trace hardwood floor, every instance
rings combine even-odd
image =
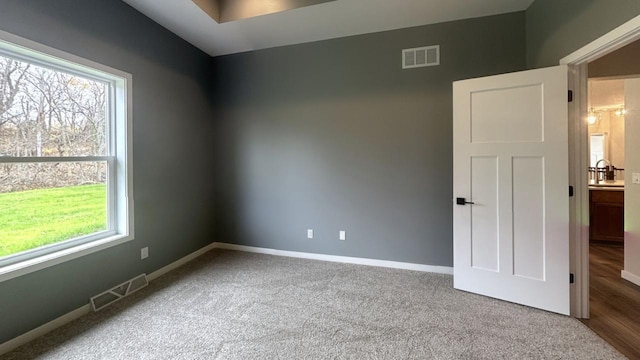
[[[590,247],[590,318],[582,322],[630,359],[640,359],[640,287],[622,279],[620,273],[623,268],[624,256],[623,246],[619,245],[592,243]]]

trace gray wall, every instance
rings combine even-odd
[[[560,59],[610,31],[625,22],[640,14],[640,1],[636,0],[537,0],[526,10],[526,27],[527,67],[536,68],[558,65]]]
[[[212,114],[208,97],[210,82],[210,57],[191,46],[120,1],[48,0],[2,0],[0,7],[0,29],[122,70],[133,74],[133,115],[135,226],[135,240],[70,262],[0,283],[0,344],[8,340],[87,303],[90,297],[143,272],[151,272],[210,243],[213,239],[211,205],[213,201],[211,187],[213,177],[207,165],[211,152],[208,142],[211,131]],[[142,262],[139,258],[139,248],[149,245],[150,257]]]
[[[217,175],[219,182],[216,206],[220,213],[217,239],[247,245],[279,249],[447,266],[452,266],[452,81],[462,79],[525,69],[525,37],[524,12],[378,33],[214,58],[213,98],[219,146],[210,152],[219,156]],[[409,70],[401,70],[401,49],[434,44],[441,45],[441,66]],[[315,240],[306,239],[306,228],[315,229]],[[338,230],[347,230],[347,241],[338,241]]]
[[[558,64],[559,59],[640,13],[638,0],[538,0],[525,12],[392,31],[220,57],[213,60],[118,0],[2,0],[0,15],[0,29],[133,73],[134,81],[134,178],[136,240],[74,261],[0,283],[0,343],[87,303],[89,297],[141,272],[151,272],[215,240],[272,248],[450,266],[452,261],[452,142],[451,81],[461,79]],[[431,44],[441,44],[442,66],[410,70],[400,70],[400,49]],[[150,259],[139,261],[139,248],[150,245]],[[316,229],[316,239],[305,238],[306,228]],[[338,230],[347,230],[347,242],[338,241]]]

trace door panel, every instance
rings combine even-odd
[[[565,66],[556,67],[454,82],[454,197],[464,197],[474,204],[454,206],[454,284],[455,288],[564,314],[569,314],[569,242],[568,177],[567,70]]]
[[[492,89],[488,91],[478,91],[471,94],[471,117],[472,143],[518,142],[529,141],[533,142],[542,140],[543,132],[543,120],[541,103],[543,91],[540,84],[502,89]],[[504,108],[497,112],[495,108],[496,104],[504,104]]]
[[[545,246],[544,219],[544,159],[539,157],[513,157],[513,233],[514,275],[540,280],[544,282],[544,250]]]
[[[471,176],[473,179],[471,193],[476,194],[474,199],[477,203],[472,209],[472,216],[473,222],[471,223],[472,231],[471,243],[472,251],[472,262],[471,266],[481,269],[495,271],[499,271],[498,252],[498,215],[496,211],[497,195],[497,157],[471,157]]]

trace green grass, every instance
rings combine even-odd
[[[106,229],[106,186],[102,184],[32,190],[0,194],[0,257],[85,235]]]

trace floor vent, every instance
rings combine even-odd
[[[113,288],[91,298],[90,300],[93,311],[97,311],[123,298],[148,285],[146,274],[142,274],[119,285]]]
[[[439,45],[434,45],[436,46],[431,46],[407,49],[402,49],[403,65],[403,69],[431,66],[435,66],[440,64],[440,51]]]

